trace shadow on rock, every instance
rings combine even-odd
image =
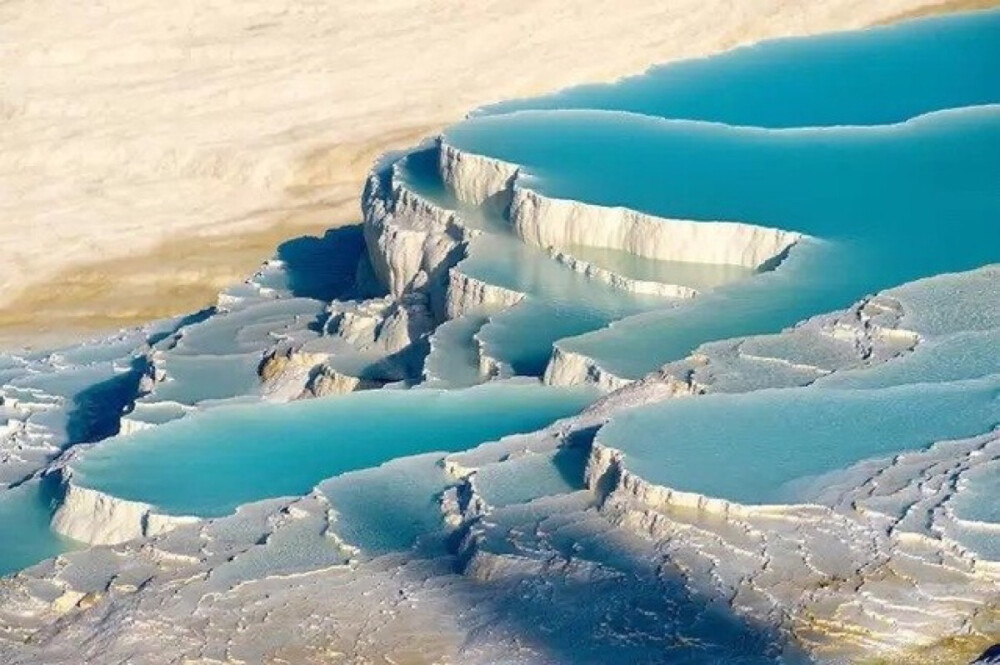
[[[68,439],[68,446],[87,443],[92,443],[117,434],[120,429],[121,417],[139,395],[142,379],[149,372],[150,366],[147,357],[137,357],[132,359],[130,368],[127,372],[93,385],[76,394],[73,398],[73,407],[69,414],[66,428]]]
[[[295,296],[327,301],[347,297],[355,285],[355,277],[359,260],[365,248],[361,225],[353,225],[328,230],[322,237],[304,236],[285,241],[278,248],[276,257],[285,263],[289,290]]]

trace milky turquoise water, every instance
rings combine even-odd
[[[627,467],[648,480],[675,488],[747,503],[784,503],[802,501],[801,488],[810,486],[809,480],[866,459],[886,457],[902,451],[921,449],[939,441],[963,439],[1000,427],[1000,285],[996,268],[969,275],[940,277],[889,292],[904,307],[901,327],[919,329],[921,340],[912,352],[873,367],[835,372],[804,388],[762,390],[748,394],[721,394],[674,400],[623,412],[597,433],[599,442],[625,451]],[[984,499],[996,482],[996,465],[985,465],[958,495],[954,507],[962,518],[994,520],[996,512]],[[768,343],[782,347],[781,336],[762,339],[764,353]]]
[[[30,481],[15,488],[0,492],[0,575],[5,575],[34,564],[45,558],[54,556],[75,546],[74,541],[58,536],[49,529],[49,523],[55,507],[51,496],[38,481]]]
[[[490,106],[446,132],[446,140],[458,148],[522,165],[521,184],[545,195],[694,221],[733,220],[809,234],[776,270],[760,273],[732,267],[667,264],[591,247],[559,248],[635,279],[655,279],[710,291],[695,301],[682,303],[624,293],[554,263],[543,249],[523,245],[495,214],[469,218],[484,231],[458,268],[472,277],[529,294],[525,302],[484,322],[480,313],[441,332],[440,341],[457,362],[437,355],[427,366],[458,386],[474,381],[475,345],[522,374],[541,374],[554,343],[586,355],[619,376],[638,377],[710,340],[779,330],[813,314],[839,309],[873,292],[927,275],[970,269],[1000,258],[1000,11],[921,20],[877,30],[774,42],[654,69],[642,77]],[[595,398],[593,392],[507,384],[456,391],[382,391],[280,406],[235,406],[213,410],[98,446],[75,463],[78,482],[124,498],[148,501],[166,512],[221,516],[254,499],[307,492],[328,477],[322,489],[342,510],[341,532],[373,553],[407,547],[438,515],[428,507],[445,481],[430,457],[378,466],[404,456],[463,449],[508,433],[533,430],[578,411]],[[626,451],[629,468],[653,482],[751,503],[787,500],[796,482],[869,458],[985,431],[999,423],[996,331],[982,330],[930,342],[921,352],[871,373],[849,373],[804,390],[768,390],[747,396],[712,396],[643,407],[619,416],[599,434],[602,441]],[[188,405],[232,397],[253,386],[256,351],[290,320],[319,320],[325,307],[320,300],[289,297],[189,326],[165,366],[176,382],[160,386],[159,395]],[[51,502],[36,483],[0,493],[0,573],[17,569],[71,546],[47,530]],[[535,457],[513,463],[516,479],[496,467],[483,472],[483,491],[497,506],[576,489],[579,462]],[[326,256],[314,242],[284,247],[282,259],[301,268],[298,283],[263,281],[297,295],[330,297],[347,288],[351,270],[339,268],[319,282],[307,278]],[[421,153],[403,175],[415,188],[445,206],[458,207],[435,175],[432,150]],[[99,379],[95,369],[27,378],[25,386],[71,395]],[[981,499],[995,489],[995,476],[984,475],[956,505],[969,519],[996,520]],[[130,352],[115,346],[62,351],[67,358],[107,360]],[[138,411],[167,421],[180,411],[142,406]]]
[[[599,442],[625,451],[627,467],[648,482],[750,504],[794,501],[793,483],[848,466],[862,459],[885,456],[904,450],[922,448],[940,440],[964,438],[986,432],[1000,421],[1000,375],[986,378],[955,382],[906,385],[867,390],[820,388],[766,390],[744,395],[713,395],[690,399],[681,399],[639,408],[615,417],[598,435]]]
[[[921,277],[972,269],[1000,259],[1000,11],[909,23],[878,30],[764,44],[720,56],[656,68],[646,75],[609,85],[587,86],[536,99],[512,101],[488,107],[445,133],[445,141],[459,149],[520,165],[518,184],[547,196],[695,221],[737,221],[800,232],[808,236],[776,270],[727,282],[693,302],[641,313],[602,329],[557,341],[558,346],[593,358],[604,370],[635,379],[711,340],[778,331],[810,316],[843,308],[865,296]],[[598,438],[627,452],[629,469],[658,484],[753,503],[788,500],[790,484],[867,458],[984,432],[1000,422],[997,396],[995,331],[981,331],[930,342],[922,352],[875,372],[853,372],[807,390],[764,391],[748,396],[712,396],[645,407],[615,418]],[[995,292],[980,305],[1000,309],[1000,293]]]
[[[992,535],[996,540],[1000,540],[1000,503],[996,499],[1000,494],[1000,461],[994,461],[983,465],[976,473],[967,474],[960,491],[949,505],[958,518],[982,523],[992,526]]]
[[[469,242],[466,258],[456,266],[457,271],[486,283],[525,294],[525,300],[507,311],[492,314],[489,321],[475,333],[486,354],[510,366],[516,375],[537,375],[543,374],[555,340],[603,328],[613,321],[635,314],[671,306],[674,301],[663,297],[630,293],[585,276],[553,260],[544,249],[522,243],[498,213],[472,209],[457,202],[445,189],[436,170],[436,150],[428,150],[409,156],[399,172],[408,186],[437,205],[460,212],[464,223],[482,233]],[[629,263],[630,269],[647,273],[672,271],[677,276],[698,277],[699,270],[667,265],[663,262],[634,257]],[[620,256],[607,256],[607,263],[626,263]]]
[[[428,454],[394,460],[378,467],[345,474],[320,484],[319,490],[333,505],[337,515],[334,530],[340,538],[370,554],[379,554],[407,549],[424,537],[440,534],[442,525],[440,498],[443,491],[454,483],[454,479],[441,467],[439,454]]]
[[[498,235],[481,237],[472,241],[468,258],[459,265],[459,270],[482,281],[527,294],[527,298],[515,307],[496,314],[477,333],[486,354],[511,366],[517,375],[541,375],[550,357],[553,343],[559,339],[602,328],[614,321],[636,313],[669,307],[673,301],[661,297],[631,294],[584,276],[554,261],[538,248],[525,245],[511,236]]]
[[[605,206],[621,206],[660,216],[704,221],[729,220],[799,231],[819,239],[792,251],[792,258],[776,272],[725,288],[692,306],[642,316],[598,332],[559,342],[562,347],[595,358],[604,369],[634,379],[708,340],[778,330],[807,316],[846,306],[863,295],[923,276],[971,268],[1000,259],[996,241],[1000,194],[1000,108],[988,105],[1000,102],[1000,10],[912,22],[877,30],[766,43],[718,56],[654,68],[648,74],[609,85],[585,86],[545,97],[501,103],[446,131],[446,140],[458,148],[521,165],[521,184],[550,196]]]
[[[560,389],[534,384],[493,384],[462,390],[372,391],[282,405],[260,405],[220,408],[118,439],[87,452],[74,465],[79,483],[120,497],[148,502],[169,514],[226,515],[242,503],[270,497],[305,494],[322,480],[339,474],[375,466],[395,458],[429,452],[461,450],[511,433],[533,431],[559,418],[577,413],[597,396],[587,388]]]
[[[490,506],[501,507],[528,502],[541,497],[552,496],[583,489],[583,478],[589,450],[583,446],[559,449],[551,453],[522,455],[498,464],[488,465],[478,470],[474,480],[477,491]]]
[[[569,255],[633,280],[656,282],[689,287],[698,291],[707,291],[725,284],[742,280],[756,273],[755,269],[743,266],[662,260],[652,259],[635,255],[625,251],[599,247],[568,244],[558,248]]]
[[[507,113],[528,109],[595,109],[627,111],[643,115],[775,128],[816,126],[893,124],[934,110],[996,102],[1000,84],[996,71],[1000,60],[1000,11],[935,17],[868,30],[769,41],[716,56],[679,62],[652,68],[647,74],[611,84],[582,86],[542,97],[504,102],[482,109],[478,115]]]
[[[892,127],[767,131],[587,111],[529,112],[473,120],[449,131],[449,140],[463,148],[528,165],[531,186],[546,194],[604,205],[620,205],[659,215],[700,220],[735,220],[799,231],[815,238],[793,249],[789,259],[775,271],[725,286],[696,302],[668,312],[651,314],[584,337],[560,342],[562,347],[595,357],[604,368],[634,379],[668,361],[684,356],[702,341],[775,331],[815,314],[844,307],[864,295],[924,276],[968,269],[1000,259],[997,224],[1000,198],[1000,106],[942,112]]]
[[[487,316],[470,313],[443,323],[436,328],[431,338],[431,349],[424,362],[424,380],[421,386],[438,388],[443,387],[451,388],[472,386],[482,382],[475,336],[487,320]]]

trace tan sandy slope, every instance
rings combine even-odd
[[[0,0],[0,309],[0,345],[113,328],[202,306],[222,286],[239,280],[284,239],[357,219],[358,186],[373,157],[387,147],[409,145],[487,102],[640,72],[653,63],[714,52],[767,37],[858,27],[914,13],[955,9],[962,3],[921,0],[629,0],[572,2],[567,0],[347,0],[322,2],[301,0],[135,0],[128,2],[45,0]]]

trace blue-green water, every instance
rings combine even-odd
[[[961,439],[987,432],[1000,425],[1000,285],[995,268],[959,276],[940,277],[890,292],[905,308],[922,307],[917,312],[904,315],[903,326],[916,326],[923,339],[912,352],[873,367],[835,372],[804,388],[762,390],[746,394],[720,394],[673,400],[634,409],[618,415],[597,434],[599,442],[625,451],[627,467],[649,481],[684,490],[749,503],[788,503],[802,500],[801,488],[810,488],[816,478],[864,460],[922,448],[939,441]],[[983,495],[974,487],[961,502],[964,509]],[[970,514],[991,515],[989,507]],[[782,338],[769,338],[778,346]]]
[[[658,260],[638,256],[622,250],[580,245],[568,245],[559,249],[572,256],[615,273],[635,280],[655,282],[689,287],[698,291],[705,291],[752,276],[756,271],[752,268],[734,265]]]
[[[709,340],[778,330],[814,314],[841,308],[872,292],[928,275],[968,269],[1000,260],[1000,10],[922,20],[876,30],[767,43],[721,55],[655,68],[642,77],[491,106],[445,132],[452,146],[522,165],[519,184],[549,196],[691,220],[732,220],[797,231],[809,235],[775,271],[756,274],[713,265],[703,271],[614,255],[599,248],[576,248],[578,256],[626,274],[712,289],[690,304],[626,294],[554,264],[542,249],[524,246],[496,217],[477,220],[487,233],[473,242],[459,269],[472,277],[529,294],[525,303],[495,316],[480,329],[474,320],[446,341],[463,351],[463,365],[441,373],[466,378],[473,332],[489,354],[521,373],[540,374],[554,343],[589,356],[619,376],[637,377]],[[325,478],[340,477],[323,487],[343,508],[343,532],[374,552],[407,546],[425,527],[428,501],[445,480],[432,472],[397,487],[399,475],[435,468],[430,457],[372,470],[383,462],[431,451],[461,450],[508,433],[532,430],[580,410],[594,398],[593,392],[506,384],[456,391],[381,391],[281,406],[236,406],[214,410],[98,446],[77,461],[77,481],[121,497],[151,502],[166,512],[219,516],[252,499],[307,492]],[[849,373],[804,390],[769,390],[747,396],[713,396],[643,407],[617,417],[599,434],[602,441],[627,451],[629,467],[653,482],[748,502],[784,500],[796,482],[875,456],[985,431],[999,422],[995,329],[935,341],[926,351],[871,373]],[[253,384],[256,352],[289,320],[320,318],[324,303],[303,297],[278,300],[191,325],[171,353],[176,384],[161,386],[160,395],[191,404],[237,395]],[[0,573],[15,570],[71,546],[48,532],[51,501],[34,482],[0,493]],[[498,505],[577,487],[545,458],[519,461],[523,484],[513,483],[499,466],[483,474],[483,489]],[[96,370],[28,378],[24,385],[72,395],[97,380]],[[433,161],[414,159],[411,184],[447,207],[457,206],[435,177]],[[330,297],[348,288],[351,269],[338,270],[323,283],[284,284],[294,295]],[[323,255],[304,245],[282,257],[307,271],[323,263]],[[76,352],[79,357],[129,356],[128,348]],[[968,495],[975,501],[994,487],[986,482]],[[397,500],[414,504],[383,520]]]
[[[461,271],[480,280],[527,294],[527,298],[515,307],[494,315],[478,334],[487,354],[510,365],[518,375],[541,375],[550,357],[553,343],[558,339],[602,328],[612,322],[633,314],[664,308],[672,304],[670,300],[654,296],[631,294],[586,277],[552,260],[540,249],[523,244],[509,235],[490,235],[474,239],[469,257],[458,266]]]
[[[800,232],[808,236],[776,270],[726,284],[691,303],[639,313],[600,330],[556,341],[560,347],[588,356],[616,375],[635,379],[711,340],[778,331],[816,314],[840,309],[870,294],[923,277],[971,269],[1000,261],[1000,22],[1000,10],[909,23],[878,30],[768,43],[716,57],[664,66],[634,79],[490,106],[445,132],[445,140],[457,149],[519,165],[518,185],[551,197],[693,221],[736,221]],[[763,391],[749,396],[717,396],[653,405],[616,417],[598,438],[627,452],[629,468],[653,482],[750,503],[789,500],[789,485],[868,458],[986,431],[1000,421],[992,331],[935,341],[921,353],[875,372],[850,374],[806,390]],[[1000,307],[1000,293],[985,300],[985,307]]]
[[[693,303],[670,311],[651,313],[586,336],[561,342],[561,346],[593,357],[612,372],[634,379],[708,340],[775,331],[814,314],[841,308],[872,292],[925,276],[968,269],[1000,259],[1000,230],[1000,105],[942,112],[901,125],[884,127],[768,131],[586,111],[528,112],[473,120],[449,131],[449,140],[461,147],[527,165],[531,186],[546,194],[602,205],[620,205],[659,215],[700,220],[736,220],[803,232],[815,238],[799,245],[776,271],[728,285]],[[599,165],[615,163],[613,171]]]
[[[446,190],[436,169],[436,149],[418,152],[408,156],[399,171],[408,186],[440,207],[460,211],[466,224],[482,232],[469,242],[466,258],[456,267],[460,272],[486,283],[525,294],[525,300],[506,311],[493,314],[477,334],[484,350],[489,356],[510,366],[515,374],[539,376],[543,373],[555,340],[599,329],[626,316],[671,306],[672,300],[661,297],[631,293],[587,277],[553,260],[544,249],[522,243],[498,213],[472,209],[457,202]],[[664,270],[660,262],[637,258],[632,263],[637,270]]]
[[[582,86],[542,97],[504,102],[482,109],[478,115],[507,113],[529,109],[594,109],[624,111],[650,116],[774,128],[818,126],[890,124],[936,110],[997,102],[1000,91],[1000,38],[1000,11],[994,11],[936,17],[868,30],[765,42],[712,57],[683,61],[653,68],[647,74],[611,84]]]
[[[1000,375],[980,379],[947,383],[905,385],[866,390],[813,387],[798,389],[766,390],[744,395],[716,395],[670,401],[630,411],[616,417],[598,435],[599,442],[624,451],[628,468],[649,482],[746,503],[784,503],[796,499],[791,488],[805,479],[849,466],[859,460],[922,448],[941,440],[963,438],[983,433],[1000,422]]]
[[[225,515],[241,504],[263,498],[306,493],[320,481],[346,472],[373,467],[395,458],[429,452],[461,450],[511,433],[533,431],[559,418],[576,413],[596,398],[595,392],[586,388],[562,389],[533,384],[491,384],[463,390],[373,391],[282,405],[219,408],[110,442],[85,453],[74,466],[77,482],[122,498],[146,501],[171,514]]]
[[[319,489],[329,500],[337,514],[335,530],[339,537],[370,554],[377,554],[408,549],[421,537],[441,532],[440,494],[455,481],[440,465],[440,455],[429,454],[390,461],[382,466],[346,474],[320,484]]]
[[[74,542],[53,533],[48,526],[54,509],[53,499],[39,481],[29,481],[17,487],[0,492],[0,575],[9,574],[74,547]]]
[[[979,522],[991,525],[1000,525],[1000,505],[995,498],[1000,495],[1000,462],[995,460],[990,463],[984,464],[976,473],[968,474],[960,491],[950,505],[956,516],[961,519]],[[1000,536],[1000,531],[993,533],[994,537]]]
[[[775,272],[726,287],[697,303],[668,311],[647,313],[600,331],[558,342],[564,348],[595,358],[604,369],[634,379],[708,340],[774,331],[814,314],[840,308],[869,293],[924,276],[967,269],[1000,260],[1000,106],[1000,10],[910,22],[881,29],[764,43],[718,56],[667,65],[615,84],[580,87],[545,97],[500,103],[447,130],[445,140],[460,149],[521,165],[520,184],[550,196],[605,206],[620,206],[675,219],[740,221],[801,232],[813,236]]]

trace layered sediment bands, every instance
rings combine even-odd
[[[698,386],[702,392],[744,392],[775,387],[805,386],[835,372],[874,366],[914,350],[922,339],[918,333],[901,328],[903,311],[900,303],[889,295],[883,294],[864,299],[846,310],[812,318],[780,333],[707,343],[698,348],[687,358],[667,364],[658,371],[661,376],[670,376]]]
[[[798,233],[731,221],[696,221],[667,219],[624,208],[612,208],[545,196],[519,182],[521,173],[518,167],[501,160],[466,152],[441,140],[440,145],[441,178],[461,202],[472,205],[487,206],[506,215],[514,231],[526,242],[545,248],[578,245],[620,250],[642,257],[670,261],[732,265],[754,268],[771,267],[803,236]]]
[[[646,258],[670,261],[732,265],[754,268],[766,267],[787,252],[802,236],[796,233],[735,222],[709,222],[668,219],[645,214],[624,208],[612,208],[547,197],[527,188],[515,187],[510,208],[511,224],[519,236],[527,242],[541,247],[579,245],[619,250]]]
[[[328,354],[303,352],[290,347],[283,350],[277,348],[265,353],[257,370],[262,383],[262,393],[273,401],[285,401],[297,398],[301,395],[303,385],[317,366],[327,359]]]
[[[281,402],[344,394],[357,391],[382,388],[390,380],[355,376],[338,370],[326,364],[330,354],[320,353],[310,353],[289,349],[284,352],[277,352],[266,355],[261,364],[261,374],[263,385],[263,394],[271,401]],[[150,425],[143,425],[132,430],[147,429]],[[398,373],[403,374],[403,370],[399,368]]]
[[[439,171],[443,182],[460,202],[474,206],[485,206],[495,212],[505,213],[510,205],[516,179],[519,171],[518,166],[501,160],[474,154],[455,148],[442,139],[439,143]]]
[[[46,479],[50,482],[58,483],[61,500],[52,520],[52,530],[74,540],[92,545],[105,545],[116,544],[140,538],[157,536],[181,525],[199,522],[197,517],[164,515],[156,512],[150,504],[118,498],[74,483],[72,472],[67,466],[53,472],[54,477]]]
[[[814,317],[780,333],[706,343],[683,359],[669,363],[649,376],[653,383],[669,376],[699,392],[742,392],[771,387],[807,385],[836,371],[865,367],[881,363],[914,349],[922,339],[918,332],[903,328],[904,309],[895,295],[897,290],[865,298],[846,310]],[[556,343],[545,373],[545,381],[553,385],[570,385],[593,383],[610,392],[634,382],[613,374],[592,358]],[[947,280],[939,278],[925,282],[931,291],[946,285]],[[978,280],[977,272],[966,274],[965,278],[971,284]]]
[[[407,598],[441,599],[443,609],[435,618],[454,615],[454,588],[485,590],[476,607],[538,591],[546,613],[577,617],[587,612],[631,618],[655,601],[655,620],[637,619],[643,631],[667,631],[679,589],[722,600],[721,609],[799,640],[821,656],[851,661],[862,653],[883,653],[980,628],[978,608],[991,608],[998,582],[991,564],[974,555],[951,534],[970,525],[948,500],[956,468],[963,473],[996,454],[996,437],[936,445],[930,453],[901,456],[847,475],[809,505],[754,507],[657,486],[629,469],[629,457],[601,443],[600,426],[631,406],[707,392],[753,390],[779,382],[798,386],[848,369],[867,368],[923,348],[923,342],[956,329],[995,327],[988,305],[996,269],[932,280],[865,299],[850,309],[810,320],[779,334],[705,344],[696,354],[615,391],[582,413],[535,433],[510,437],[447,457],[442,465],[458,484],[443,495],[444,523],[457,530],[452,557],[403,587]],[[55,565],[108,569],[117,586],[101,582],[115,603],[146,607],[178,602],[176,579],[190,580],[202,596],[230,593],[241,606],[259,588],[291,617],[302,617],[295,605],[308,593],[331,598],[331,569],[349,556],[338,536],[337,502],[314,504],[312,494],[291,507],[277,501],[250,522],[247,505],[237,514],[180,528],[175,518],[162,518],[146,503],[116,500],[84,488],[69,486],[57,529],[94,543],[133,541],[113,549],[69,554]],[[566,493],[534,492],[539,477],[526,471],[532,461],[555,459],[561,449],[588,445],[587,430],[597,430],[597,443],[585,449],[584,466],[564,466],[550,472],[568,479]],[[371,319],[359,315],[336,329],[363,344],[372,343],[384,312],[374,302]],[[404,571],[427,563],[423,553],[377,557],[400,580]],[[33,603],[44,603],[29,594],[51,582],[43,566],[38,578],[21,576],[6,583]],[[157,575],[140,588],[144,603],[132,603],[121,590],[137,567]],[[358,552],[342,575],[371,575],[366,552]],[[641,645],[662,644],[661,634],[634,633],[630,624],[621,633]],[[622,553],[633,553],[652,573],[636,581],[633,561],[622,562]],[[68,582],[66,602],[76,602],[89,588]],[[451,587],[457,572],[482,584]],[[248,539],[244,549],[230,553],[234,532]],[[580,588],[579,596],[548,595],[552,589]],[[358,591],[358,608],[372,599],[370,586]],[[963,293],[965,307],[948,306],[954,293]],[[394,587],[376,600],[401,596]],[[716,639],[718,627],[713,623],[705,637]],[[683,582],[663,581],[676,570]],[[933,516],[924,532],[915,527]],[[334,610],[321,604],[319,617]],[[922,505],[908,511],[916,496]]]
[[[443,283],[447,270],[463,257],[468,231],[459,223],[454,212],[442,209],[416,194],[399,182],[394,166],[390,166],[369,176],[362,201],[364,220],[364,234],[370,263],[376,279],[397,298],[408,291],[425,290],[435,295],[435,289]]]
[[[468,242],[484,231],[468,223],[467,215],[493,217],[509,227],[522,241],[547,248],[551,259],[592,280],[633,295],[664,298],[663,306],[699,295],[697,289],[682,285],[631,278],[558,249],[562,246],[584,246],[619,251],[647,259],[693,264],[708,263],[756,269],[772,268],[802,236],[796,233],[733,222],[698,222],[664,219],[621,208],[606,208],[579,202],[551,199],[520,185],[518,166],[488,157],[469,153],[441,141],[383,165],[369,177],[363,202],[369,258],[376,277],[394,298],[412,292],[426,292],[436,324],[471,313],[495,312],[519,303],[526,295],[466,274],[459,263],[468,255]],[[580,354],[554,352],[545,379],[556,384],[595,383],[609,391],[629,383]],[[410,169],[415,169],[435,187],[434,180],[464,209],[450,210],[430,198],[409,183]],[[480,369],[484,376],[504,375],[506,369],[480,344]]]
[[[797,507],[783,505],[750,507],[726,500],[691,492],[685,492],[651,483],[630,472],[625,465],[625,455],[617,449],[600,444],[598,439],[592,446],[585,470],[585,485],[605,500],[614,495],[628,497],[653,510],[668,512],[675,510],[693,510],[704,514],[724,517],[735,516],[747,517],[759,513],[774,513],[795,512]]]
[[[995,572],[955,543],[894,527],[896,522],[862,508],[847,507],[837,510],[818,505],[748,506],[652,484],[630,472],[620,451],[597,444],[592,447],[585,473],[586,484],[601,497],[600,512],[614,524],[656,542],[682,571],[692,588],[729,599],[735,612],[765,618],[785,627],[801,642],[822,658],[851,660],[859,653],[889,653],[935,642],[942,635],[959,634],[970,627],[978,610],[991,604],[998,579]],[[948,589],[962,588],[960,597]]]
[[[447,319],[453,319],[463,315],[480,311],[494,311],[511,307],[521,302],[525,298],[524,294],[513,290],[491,284],[465,274],[458,268],[452,268],[449,272],[446,307]]]
[[[592,359],[581,354],[566,350],[556,344],[549,362],[546,368],[543,379],[548,385],[567,386],[585,384],[591,384],[608,393],[613,392],[634,382],[629,379],[619,377],[603,369]]]
[[[390,292],[392,298],[399,298],[408,293],[423,292],[428,295],[430,311],[438,322],[454,318],[477,309],[501,309],[517,303],[523,298],[523,294],[478,280],[455,269],[466,254],[468,242],[479,232],[465,225],[458,213],[438,206],[408,187],[399,172],[399,164],[395,163],[369,178],[363,201],[366,240],[371,265],[377,278]],[[443,148],[439,151],[442,174],[446,182],[456,187],[456,198],[470,197],[479,204],[484,202],[473,193],[491,191],[492,183],[502,188],[507,186],[496,178],[497,168],[488,160],[463,162],[460,153],[447,151]],[[468,186],[461,185],[468,178]]]
[[[858,653],[888,654],[966,632],[989,635],[994,628],[976,618],[994,609],[1000,553],[993,544],[999,529],[994,522],[963,519],[962,495],[981,477],[993,475],[999,435],[996,431],[967,439],[938,442],[929,448],[873,459],[812,479],[797,490],[795,503],[752,505],[654,483],[630,469],[628,453],[606,443],[604,425],[631,407],[706,392],[752,393],[777,386],[803,386],[819,381],[843,385],[931,379],[913,368],[956,373],[956,365],[938,366],[934,358],[958,340],[964,341],[963,363],[978,357],[996,320],[985,301],[996,296],[987,284],[996,277],[995,266],[922,280],[864,299],[849,309],[811,319],[782,333],[706,344],[688,359],[670,365],[598,401],[574,421],[574,428],[597,428],[593,443],[584,437],[589,452],[583,475],[586,486],[597,494],[602,515],[625,530],[647,538],[683,571],[691,587],[728,600],[735,611],[781,624],[820,658],[853,660]],[[990,363],[972,365],[979,375],[995,372]]]
[[[977,569],[1000,575],[1000,550],[996,540],[1000,527],[991,512],[992,503],[986,496],[974,494],[973,489],[978,479],[992,480],[996,477],[996,462],[1000,455],[1000,428],[989,433],[963,440],[937,442],[925,450],[907,452],[887,459],[866,461],[829,476],[812,488],[807,498],[842,512],[862,510],[868,519],[888,525],[902,536],[908,534],[938,540],[954,549],[975,556]],[[984,519],[969,519],[965,514],[970,508]],[[876,478],[879,482],[864,482],[868,478]]]
[[[144,339],[165,379],[127,417],[124,434],[230,403],[239,410],[103,447],[91,460],[68,453],[45,478],[59,488],[55,530],[86,542],[119,545],[72,552],[0,580],[0,636],[29,663],[59,650],[64,660],[110,653],[165,659],[309,660],[335,654],[420,661],[650,663],[668,659],[721,662],[854,662],[957,636],[997,640],[1000,515],[990,502],[1000,477],[998,415],[1000,317],[997,268],[884,290],[930,272],[969,269],[997,257],[964,249],[989,245],[989,229],[955,227],[963,246],[939,247],[937,210],[993,209],[987,162],[948,162],[941,193],[918,176],[967,151],[948,133],[942,143],[893,145],[921,127],[736,132],[673,122],[658,138],[621,126],[628,118],[606,113],[603,135],[589,112],[564,138],[559,114],[528,131],[522,114],[501,134],[427,144],[378,166],[363,195],[366,258],[354,231],[342,278],[314,280],[323,252],[301,264],[291,252],[224,296],[206,320]],[[16,452],[33,427],[59,428],[74,396],[106,375],[66,377],[56,356],[36,378],[30,358],[8,405],[3,450]],[[836,89],[830,97],[763,105],[764,116],[844,118]],[[523,376],[458,394],[454,388],[543,371],[548,384],[591,384],[598,389],[554,390],[503,400],[536,379]],[[263,414],[253,400],[340,394],[383,387],[401,388],[289,406]],[[457,645],[441,652],[411,648],[424,633]],[[579,396],[522,422],[551,395]],[[221,516],[196,520],[163,516],[158,511]],[[974,110],[939,122],[976,124]],[[804,230],[816,239],[739,220]],[[989,142],[969,134],[970,156]],[[37,503],[39,522],[48,525],[49,503]],[[866,198],[870,191],[896,192],[897,199]],[[123,358],[138,346],[131,343],[106,357]],[[817,315],[878,291],[845,310]],[[490,429],[511,416],[511,428]]]

